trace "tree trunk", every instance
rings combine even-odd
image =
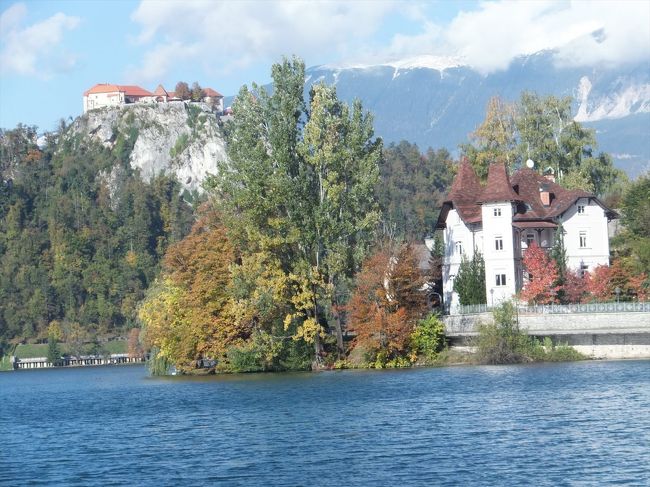
[[[318,334],[314,338],[314,348],[315,354],[314,359],[312,363],[312,370],[320,370],[324,368],[323,351],[322,343]]]
[[[332,302],[332,310],[334,317],[335,328],[337,341],[337,346],[338,358],[341,360],[345,358],[345,351],[342,332],[342,328],[341,315],[335,302]]]

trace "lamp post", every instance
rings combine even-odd
[[[617,305],[619,302],[621,290],[618,286],[617,286],[614,291],[615,291],[617,298]]]

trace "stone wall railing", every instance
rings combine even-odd
[[[559,305],[555,304],[545,305],[526,305],[518,304],[517,309],[520,314],[563,314],[586,313],[650,313],[650,302],[608,302],[606,303],[594,303]],[[494,307],[486,304],[480,304],[478,305],[460,305],[451,307],[445,310],[445,315],[459,315],[489,313]]]

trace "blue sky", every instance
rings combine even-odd
[[[211,87],[226,95],[236,94],[241,84],[268,83],[271,64],[285,55],[299,54],[309,66],[323,64],[371,64],[424,55],[452,56],[484,73],[506,68],[515,56],[550,48],[557,49],[556,62],[574,65],[614,64],[650,60],[650,2],[646,0],[612,1],[450,1],[446,0],[422,2],[401,0],[303,1],[122,0],[32,1],[0,1],[0,127],[11,128],[20,122],[51,131],[60,118],[75,117],[82,112],[82,92],[96,83],[137,84],[152,91],[160,83],[171,90],[179,79]]]

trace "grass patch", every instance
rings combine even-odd
[[[17,358],[25,358],[46,357],[47,353],[48,345],[46,344],[19,344],[16,348],[14,354]],[[61,348],[63,351],[63,346]]]
[[[16,347],[14,354],[17,358],[25,358],[46,357],[48,350],[48,344],[21,344]],[[127,353],[127,340],[115,340],[100,344],[101,350],[107,353],[112,354]],[[82,349],[82,354],[92,354],[96,349],[96,345],[92,343],[86,343]],[[65,343],[60,343],[59,346],[62,354],[69,354],[71,347]]]

